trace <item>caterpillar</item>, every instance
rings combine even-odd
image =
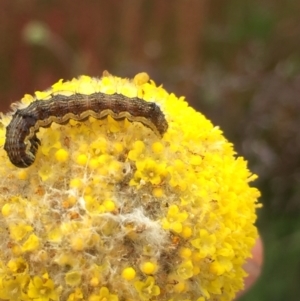
[[[151,129],[157,136],[162,137],[168,128],[168,124],[163,113],[158,105],[152,102],[147,102],[144,100],[136,97],[130,98],[120,94],[115,94],[109,95],[99,92],[90,95],[80,94],[76,94],[69,96],[59,94],[53,95],[48,100],[37,100],[33,102],[27,107],[23,109],[19,109],[14,113],[11,121],[6,130],[6,138],[4,148],[11,162],[16,166],[20,168],[26,168],[33,164],[40,141],[36,135],[40,127],[49,127],[54,122],[60,124],[65,124],[71,119],[79,121],[84,121],[90,116],[99,119],[103,119],[109,115],[116,120],[127,118],[130,122],[139,122]]]

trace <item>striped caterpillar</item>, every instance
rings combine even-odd
[[[116,120],[127,118],[130,122],[139,122],[148,127],[157,135],[160,137],[167,131],[168,124],[159,106],[154,103],[148,102],[136,97],[130,98],[120,94],[115,94],[109,95],[98,92],[90,95],[76,94],[70,96],[58,95],[53,95],[49,100],[37,100],[33,102],[26,108],[17,110],[14,114],[10,123],[6,129],[6,139],[4,147],[11,162],[16,166],[20,168],[25,168],[33,164],[40,140],[35,136],[40,127],[49,127],[54,122],[60,124],[65,124],[71,119],[79,121],[83,121],[90,116],[99,119],[103,119],[109,115]]]

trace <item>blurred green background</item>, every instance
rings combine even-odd
[[[265,205],[259,212],[258,226],[265,243],[265,262],[261,278],[249,293],[240,299],[245,301],[260,300],[300,300],[300,115],[300,1],[242,0],[174,0],[170,1],[156,0],[0,0],[0,105],[2,111],[7,111],[11,102],[19,100],[24,94],[45,89],[61,78],[68,79],[81,74],[100,76],[104,70],[119,76],[131,77],[138,72],[145,71],[157,82],[178,95],[185,95],[190,104],[222,128],[227,138],[234,143],[238,154],[247,158],[251,170],[260,176],[255,183],[262,192],[261,202]]]

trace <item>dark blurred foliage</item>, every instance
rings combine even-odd
[[[300,116],[300,2],[288,0],[251,0],[219,0],[174,0],[170,1],[156,0],[87,0],[83,1],[65,0],[0,0],[0,104],[2,110],[7,111],[10,103],[21,98],[23,94],[45,89],[61,78],[70,79],[81,74],[100,76],[104,69],[115,75],[130,77],[141,71],[146,71],[159,84],[163,83],[168,90],[185,96],[192,106],[201,111],[225,132],[226,137],[235,144],[237,152],[248,159],[250,168],[260,176],[255,184],[261,189],[264,208],[260,211],[258,223],[266,245],[266,262],[262,277],[256,286],[243,300],[299,300],[300,292],[300,218]]]

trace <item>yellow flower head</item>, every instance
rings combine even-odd
[[[0,209],[0,238],[2,245],[0,256],[0,300],[91,300],[153,300],[230,301],[243,286],[244,271],[243,266],[257,237],[255,225],[258,191],[248,185],[256,177],[248,171],[246,160],[236,156],[232,146],[224,137],[221,131],[201,114],[190,107],[186,101],[155,85],[144,72],[130,80],[112,76],[106,72],[101,79],[84,76],[67,82],[59,81],[46,91],[36,92],[34,97],[27,95],[14,108],[19,113],[3,115],[0,121],[0,142],[4,147],[0,148]]]

